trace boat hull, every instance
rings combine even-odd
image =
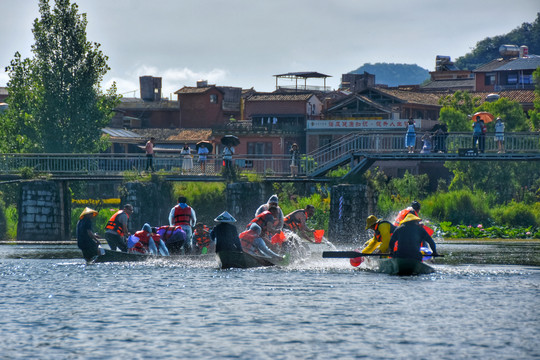
[[[164,257],[162,256],[156,256],[148,254],[128,253],[123,252],[104,249],[106,254],[98,256],[94,262],[95,263],[122,262],[138,262],[150,260],[181,260],[185,259],[202,260],[207,260],[215,258],[215,253],[210,254],[196,255],[173,255]]]
[[[236,268],[245,268],[264,267],[271,266],[276,265],[265,258],[252,255],[248,254],[244,252],[230,251],[218,251],[217,255],[219,263],[221,269]]]
[[[389,258],[387,259],[378,259],[377,264],[374,270],[377,272],[393,275],[401,275],[403,276],[412,275],[429,274],[435,272],[434,268],[421,261],[415,259],[405,258]]]

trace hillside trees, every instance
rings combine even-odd
[[[9,74],[10,79],[7,85],[9,96],[7,100],[9,107],[0,120],[0,124],[6,131],[1,134],[4,152],[89,152],[101,150],[105,145],[101,139],[101,129],[108,124],[112,116],[112,110],[119,99],[114,85],[104,93],[99,85],[109,68],[107,62],[108,58],[100,50],[100,44],[88,42],[86,35],[87,18],[85,14],[78,14],[78,6],[67,0],[56,0],[56,7],[52,10],[47,0],[39,0],[40,18],[34,20],[33,29],[35,43],[32,47],[33,58],[23,59],[18,52],[6,70]]]

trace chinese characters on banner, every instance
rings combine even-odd
[[[308,120],[307,124],[307,128],[312,130],[319,129],[394,129],[404,129],[407,120],[403,119],[379,119],[377,120]]]

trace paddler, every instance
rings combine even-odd
[[[421,219],[416,215],[409,213],[401,222],[401,224],[393,233],[390,240],[389,245],[390,252],[392,257],[415,259],[421,261],[422,261],[423,255],[420,250],[423,242],[428,243],[433,252],[433,256],[438,256],[435,243],[431,237],[420,223]]]
[[[81,251],[85,260],[90,263],[96,259],[100,254],[100,242],[98,236],[93,232],[92,227],[92,219],[98,215],[97,211],[90,208],[86,207],[82,212],[79,218],[76,229],[77,239],[77,244]]]
[[[246,230],[239,235],[243,251],[249,254],[254,255],[260,255],[277,260],[283,260],[285,256],[280,256],[268,248],[261,236],[262,229],[255,223],[253,223],[248,230]]]
[[[215,243],[211,240],[210,235],[210,231],[208,227],[201,222],[198,222],[195,227],[193,235],[194,251],[195,254],[205,254],[209,252],[213,252],[215,249]]]
[[[194,210],[187,204],[187,198],[183,196],[178,196],[178,204],[172,208],[169,214],[169,226],[181,226],[186,234],[186,242],[184,248],[189,248],[190,252],[192,248],[192,227],[194,227],[197,221],[196,214]]]
[[[116,250],[117,248],[124,252],[127,252],[127,245],[125,237],[129,236],[128,227],[127,225],[129,217],[133,212],[133,208],[131,204],[125,204],[122,210],[117,211],[108,221],[105,227],[106,231],[105,234],[105,238],[111,250]]]
[[[410,206],[400,211],[394,221],[393,225],[397,227],[398,226],[399,226],[401,221],[410,213],[411,213],[416,216],[419,216],[419,214],[421,206],[419,202],[417,201],[413,201]]]
[[[274,207],[277,209],[277,214],[274,221],[273,228],[273,232],[278,232],[282,230],[284,223],[284,215],[282,210],[278,204],[278,197],[276,193],[269,198],[267,203],[262,205],[256,210],[255,215],[256,216]]]
[[[390,239],[396,227],[388,221],[382,219],[378,219],[375,215],[370,215],[366,221],[366,230],[370,229],[374,231],[373,237],[364,244],[364,248],[360,251],[363,253],[387,253]]]
[[[157,233],[156,229],[151,227],[148,223],[145,223],[140,231],[138,231],[130,237],[129,244],[129,252],[134,253],[140,253],[145,254],[149,253],[153,255],[158,255],[158,250],[161,255],[165,256],[169,256],[169,252],[163,241]]]
[[[315,207],[312,205],[307,205],[305,209],[299,209],[294,211],[287,215],[284,219],[284,229],[287,229],[296,233],[303,239],[311,242],[315,242],[313,238],[313,233],[315,230],[308,227],[306,223],[306,220],[314,215],[315,211]]]
[[[165,225],[157,228],[157,233],[165,243],[166,246],[171,254],[182,254],[182,249],[186,254],[191,252],[189,248],[186,250],[184,247],[186,238],[186,234],[184,230],[179,226],[169,226]]]
[[[242,247],[239,238],[237,230],[235,225],[232,225],[237,221],[233,216],[226,211],[225,211],[218,216],[218,217],[213,220],[218,223],[213,229],[210,234],[211,239],[216,242],[216,252],[225,251],[235,251],[242,252]]]

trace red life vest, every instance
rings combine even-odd
[[[204,247],[209,247],[211,240],[209,234],[209,228],[205,225],[202,231],[199,234],[199,231],[195,230],[193,234],[193,238],[197,247],[201,249]]]
[[[116,220],[117,216],[125,212],[123,210],[119,210],[114,214],[113,215],[107,223],[105,227],[106,229],[116,231],[120,236],[124,236],[123,227],[121,223]],[[129,220],[129,214],[126,213],[126,215]]]
[[[136,236],[139,240],[133,247],[131,250],[134,252],[144,253],[148,253],[149,249],[149,241],[151,237],[154,241],[154,242],[157,248],[161,239],[161,237],[157,234],[149,233],[143,230],[142,230],[135,232],[134,236]]]
[[[162,235],[161,238],[165,241],[167,241],[172,235],[179,227],[180,226],[168,226],[164,225],[166,226],[162,226],[157,229],[158,231],[161,230],[165,230]]]
[[[408,208],[401,210],[394,221],[394,226],[399,226],[401,221],[410,213],[415,214],[413,215],[418,216],[417,212],[411,207],[408,207]]]
[[[270,211],[265,211],[258,215],[249,223],[248,224],[246,228],[249,229],[252,224],[255,223],[260,226],[262,230],[268,221],[268,216],[270,215],[273,219],[273,216]]]
[[[182,225],[190,225],[190,221],[192,216],[192,211],[191,207],[187,206],[183,208],[178,205],[175,206],[174,217],[174,224],[175,226]]]
[[[305,217],[307,221],[308,217],[304,209],[299,209],[287,215],[284,219],[284,224],[288,226],[290,230],[295,231],[300,230],[301,221],[297,219],[297,214],[302,213]]]
[[[259,237],[259,236],[255,230],[247,230],[239,234],[239,236],[243,251],[252,253],[255,251],[254,240]]]

